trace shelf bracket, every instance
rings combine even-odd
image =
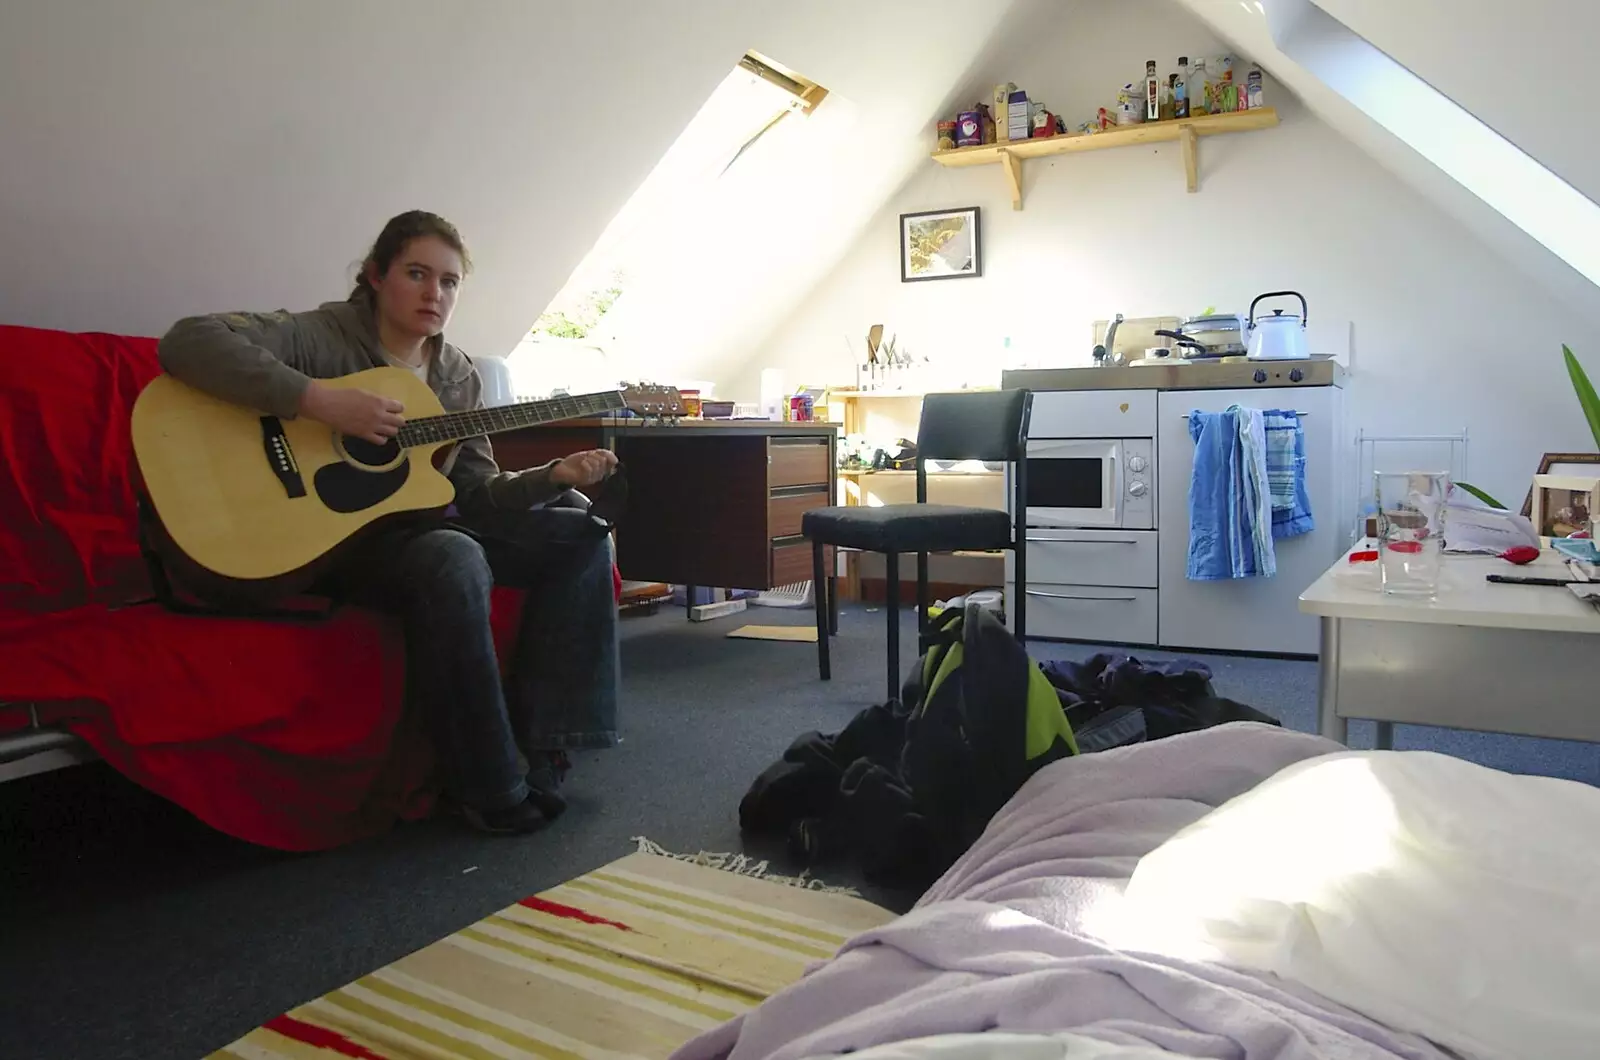
[[[1022,196],[1020,163],[1012,153],[1003,149],[998,154],[1010,188],[1013,210],[1022,210]]]
[[[1198,170],[1197,147],[1198,135],[1193,125],[1185,125],[1180,128],[1180,138],[1186,175],[1187,189],[1190,194],[1198,191]]]

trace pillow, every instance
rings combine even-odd
[[[1117,946],[1218,961],[1295,981],[1371,1018],[1476,1057],[1593,1058],[1600,1028],[1600,790],[1573,781],[1513,775],[1429,752],[1343,752],[1296,763],[1184,829],[1139,862],[1119,910]]]

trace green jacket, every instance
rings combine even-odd
[[[226,313],[186,318],[175,323],[159,343],[159,361],[169,375],[216,397],[287,419],[296,418],[303,394],[312,379],[334,378],[386,364],[368,297],[326,304],[306,312]],[[445,464],[456,493],[456,505],[464,515],[495,508],[523,510],[563,491],[550,481],[550,464],[520,472],[503,472],[497,466],[487,436],[478,436],[461,442]],[[448,412],[483,408],[481,380],[469,357],[438,335],[432,340],[428,384]]]

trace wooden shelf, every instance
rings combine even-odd
[[[1021,161],[1078,152],[1166,142],[1182,143],[1188,191],[1198,191],[1197,139],[1202,136],[1259,130],[1280,124],[1275,108],[1265,107],[1251,110],[1118,127],[1094,134],[1073,134],[960,148],[935,152],[931,157],[942,165],[953,167],[998,164],[1003,168],[1011,191],[1013,209],[1022,210]]]

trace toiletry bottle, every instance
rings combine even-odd
[[[1191,115],[1209,114],[1214,110],[1211,97],[1212,87],[1207,70],[1206,59],[1198,58],[1195,62],[1189,81],[1188,89]]]
[[[1173,91],[1176,73],[1168,75],[1161,85],[1160,115],[1162,120],[1171,120],[1175,117]]]
[[[1252,69],[1248,74],[1246,84],[1249,110],[1265,106],[1264,98],[1263,75],[1260,69]]]
[[[1187,84],[1189,76],[1188,60],[1187,56],[1180,56],[1178,60],[1178,67],[1173,84],[1174,106],[1174,117],[1179,119],[1188,118],[1190,111],[1190,104]]]
[[[1160,112],[1160,81],[1157,71],[1157,65],[1155,60],[1148,60],[1146,64],[1144,81],[1145,109],[1145,120],[1150,121],[1159,120],[1162,116]]]

